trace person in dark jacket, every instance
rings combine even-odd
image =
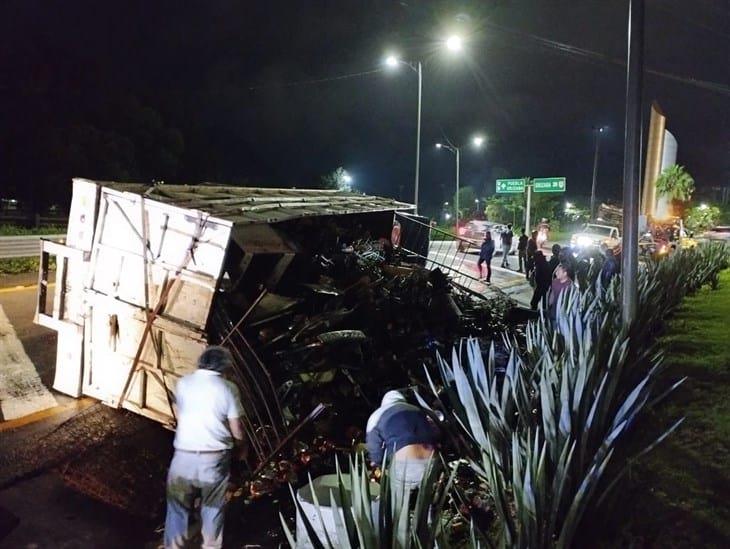
[[[608,286],[611,280],[619,271],[619,265],[614,253],[614,250],[610,248],[605,248],[605,260],[600,272],[601,282],[604,288]]]
[[[480,276],[480,280],[486,280],[487,285],[491,283],[491,262],[495,249],[495,244],[490,231],[486,231],[484,240],[481,246],[479,257],[477,264]],[[487,272],[486,277],[483,276],[482,271],[482,264],[486,264],[486,268]]]
[[[528,237],[525,232],[524,227],[521,231],[521,235],[519,236],[517,249],[518,255],[518,266],[519,264],[518,272],[523,273],[523,264],[526,271],[527,266],[526,255],[527,245],[528,241]]]
[[[537,239],[538,233],[537,231],[533,231],[530,238],[527,243],[526,252],[526,279],[529,280],[532,272],[534,268],[534,253],[538,250]]]
[[[552,277],[552,273],[549,269],[548,263],[543,253],[537,250],[534,255],[535,287],[531,303],[531,308],[536,311],[538,303],[542,302],[544,308],[547,304],[546,297],[551,285]]]
[[[553,254],[548,262],[550,273],[551,271],[551,276],[555,276],[555,270],[561,262],[560,257],[561,246],[557,243],[553,245],[551,250]]]
[[[391,390],[384,395],[381,405],[368,419],[366,430],[366,444],[370,462],[379,467],[383,467],[386,455],[394,460],[391,470],[393,480],[405,484],[406,488],[413,489],[419,486],[431,458],[437,447],[440,437],[439,430],[423,409],[408,403],[401,391]]]

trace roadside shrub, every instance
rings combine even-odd
[[[489,485],[500,524],[498,544],[515,547],[566,547],[591,541],[580,529],[587,514],[595,513],[631,463],[677,428],[682,419],[658,433],[644,450],[632,453],[636,424],[652,406],[676,388],[683,379],[665,390],[657,381],[663,370],[663,355],[655,336],[664,319],[686,295],[706,284],[716,284],[719,271],[728,266],[728,250],[720,244],[679,251],[671,258],[647,264],[638,274],[639,305],[636,320],[629,326],[622,324],[619,277],[604,289],[597,278],[586,280],[586,290],[565,291],[560,297],[556,322],[543,315],[529,324],[524,345],[513,338],[503,337],[510,356],[503,374],[496,364],[494,345],[485,361],[477,340],[466,340],[453,352],[450,362],[439,356],[441,390],[431,381],[432,392],[439,398],[450,424],[465,431],[473,447],[469,459],[471,467]]]

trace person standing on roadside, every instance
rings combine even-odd
[[[546,298],[552,282],[552,275],[547,261],[542,251],[537,250],[534,255],[535,287],[531,301],[531,309],[537,310],[538,303],[542,302],[544,307],[547,305]]]
[[[538,249],[537,242],[538,231],[532,231],[531,236],[527,243],[526,252],[526,279],[530,281],[530,276],[534,268],[535,263],[534,256]]]
[[[202,548],[222,548],[225,505],[225,496],[228,486],[233,449],[238,448],[238,459],[246,459],[247,448],[242,420],[244,412],[237,387],[222,376],[233,366],[232,356],[226,348],[218,346],[210,346],[203,351],[198,360],[198,370],[181,378],[177,383],[175,394],[177,423],[174,445],[175,450],[168,473],[166,494],[167,504],[164,538],[164,548],[185,548],[190,540],[188,531],[195,500],[200,497],[200,508]]]
[[[560,257],[561,246],[557,243],[552,245],[551,252],[552,250],[552,256],[548,262],[550,273],[551,271],[551,276],[555,276],[555,271],[557,267],[561,262]]]
[[[508,223],[506,231],[502,232],[501,237],[501,242],[503,254],[502,262],[501,267],[505,268],[509,268],[508,256],[512,246],[513,234],[512,229],[512,225]]]
[[[491,262],[495,249],[495,245],[490,231],[486,231],[484,240],[481,245],[479,257],[477,264],[479,271],[480,280],[486,280],[487,285],[491,284]],[[487,272],[486,277],[483,276],[482,269],[482,264],[486,264],[486,270]]]
[[[517,249],[518,255],[518,272],[522,273],[526,271],[527,269],[526,252],[528,240],[528,235],[527,237],[524,227],[521,231],[521,235],[519,236]],[[523,272],[523,265],[525,270]]]
[[[557,316],[557,307],[559,296],[574,284],[574,272],[567,266],[560,263],[555,269],[555,277],[551,282],[549,301],[549,314],[551,319],[555,320]]]

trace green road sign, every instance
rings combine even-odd
[[[526,181],[523,177],[523,179],[496,179],[496,193],[523,193],[525,189]]]
[[[551,177],[549,178],[535,178],[532,180],[533,186],[533,191],[537,193],[558,192],[565,192],[566,188],[566,177]]]

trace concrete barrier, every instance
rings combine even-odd
[[[30,235],[4,236],[0,237],[0,259],[30,257],[39,256],[40,252],[40,239],[42,238],[62,242],[65,240],[65,234],[54,234],[52,235]]]

